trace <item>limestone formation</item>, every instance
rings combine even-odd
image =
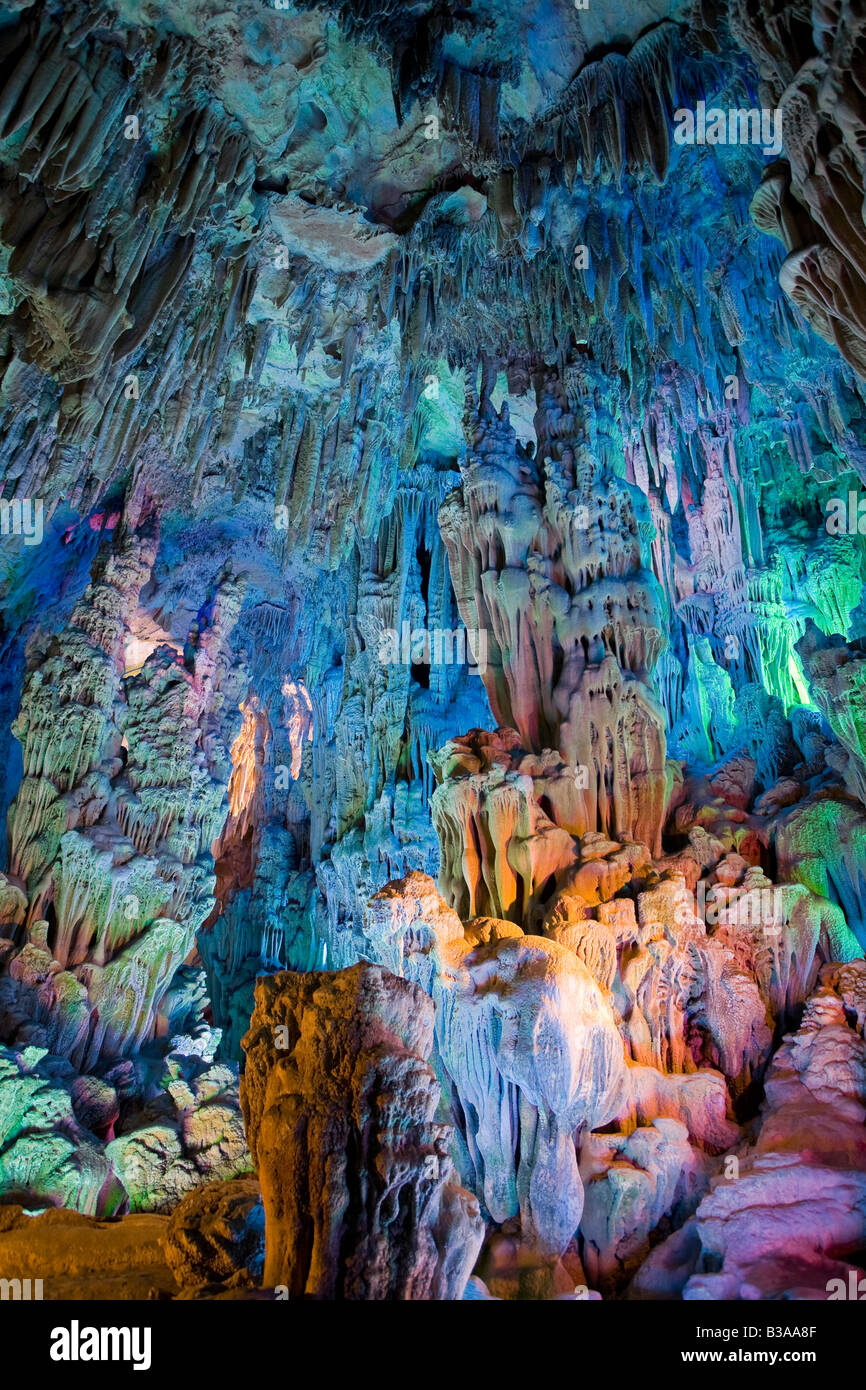
[[[76,607],[70,628],[36,655],[14,729],[22,744],[25,776],[10,812],[10,876],[7,915],[12,915],[0,982],[3,1035],[19,1057],[46,1057],[41,1075],[65,1078],[50,1104],[59,1107],[45,1127],[58,1156],[49,1163],[23,1157],[30,1143],[24,1119],[36,1062],[6,1072],[10,1184],[36,1202],[70,1202],[65,1167],[75,1159],[78,1124],[82,1162],[100,1169],[71,1199],[79,1211],[101,1211],[105,1203],[160,1211],[207,1175],[230,1177],[247,1163],[236,1093],[194,1116],[195,1105],[226,1089],[227,1078],[207,1070],[215,1045],[202,1015],[205,999],[182,975],[197,929],[213,905],[211,844],[223,817],[226,756],[220,745],[220,716],[233,689],[223,646],[236,618],[241,588],[231,579],[224,580],[187,671],[172,649],[157,646],[140,671],[123,681],[132,616],[156,555],[157,534],[151,517],[122,523],[112,548]],[[135,1072],[131,1062],[159,1038],[163,1056],[178,1054],[166,1075]],[[27,922],[20,922],[22,889],[28,892]],[[67,1131],[60,1121],[72,1105]]]
[[[861,376],[866,375],[866,286],[863,257],[866,249],[860,212],[864,191],[862,149],[866,111],[859,71],[864,19],[858,6],[848,0],[832,8],[816,1],[805,9],[810,22],[798,29],[798,42],[789,51],[780,50],[765,20],[738,0],[730,6],[737,33],[752,53],[765,82],[782,111],[786,165],[770,173],[756,193],[752,213],[758,225],[782,241],[788,254],[780,270],[780,283],[818,334],[836,346]]]
[[[466,1179],[483,1200],[485,1212],[498,1226],[519,1216],[525,1247],[555,1263],[578,1232],[602,1287],[617,1290],[648,1253],[651,1233],[673,1213],[686,1222],[708,1185],[716,1156],[738,1142],[732,1106],[765,1073],[773,1038],[809,994],[821,969],[859,970],[860,950],[840,911],[799,885],[775,886],[729,854],[693,897],[681,876],[658,877],[648,859],[594,833],[579,848],[580,865],[547,912],[548,935],[527,935],[515,924],[485,916],[462,922],[422,874],[390,885],[370,901],[364,928],[370,950],[391,969],[424,986],[436,1002],[435,1063],[448,1080]],[[620,1200],[642,1213],[638,1224],[614,1215]],[[590,1215],[582,1221],[587,1173],[594,1186]],[[520,1039],[533,1037],[533,1066],[526,1068]],[[624,1182],[637,1184],[632,1198],[616,1197]]]
[[[182,1288],[218,1283],[246,1277],[251,1283],[259,1282],[263,1271],[264,1249],[264,1213],[257,1183],[251,1179],[237,1179],[214,1183],[190,1192],[172,1212],[163,1241],[165,1257],[178,1285]]]
[[[866,305],[864,16],[856,0],[520,0],[224,0],[70,0],[49,7],[15,0],[0,10],[0,800],[8,835],[0,848],[0,1280],[44,1257],[62,1295],[218,1299],[814,1299],[860,1278],[866,833]]]
[[[632,1282],[634,1295],[695,1298],[827,1298],[840,1287],[845,1297],[854,1264],[844,1257],[862,1248],[865,1206],[863,1165],[864,1045],[859,1019],[853,1027],[843,1001],[855,978],[862,987],[863,960],[841,970],[825,967],[822,983],[805,1008],[801,1027],[785,1039],[768,1076],[765,1101],[756,1143],[741,1155],[731,1177],[716,1179],[686,1228],[656,1250]],[[666,1248],[676,1243],[676,1256]]]
[[[495,719],[516,731],[526,752],[559,751],[565,763],[577,771],[579,833],[588,830],[634,836],[658,852],[665,805],[665,723],[652,684],[652,674],[663,644],[655,581],[644,567],[636,505],[627,484],[608,473],[593,457],[566,392],[554,378],[538,383],[537,452],[526,453],[517,440],[505,404],[497,418],[488,398],[482,399],[459,492],[447,499],[440,514],[456,594],[466,626],[489,633],[488,669],[483,677]]]
[[[259,983],[251,1028],[244,1041],[248,1061],[242,1083],[242,1102],[250,1147],[262,1187],[266,1234],[264,1283],[287,1288],[289,1297],[368,1299],[460,1299],[482,1240],[483,1225],[475,1198],[454,1182],[448,1150],[449,1127],[436,1120],[440,1089],[427,1061],[433,1041],[433,1007],[419,988],[373,965],[358,965],[335,975],[279,973]]]

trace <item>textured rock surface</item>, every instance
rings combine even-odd
[[[763,1078],[776,1030],[797,1013],[823,967],[855,998],[862,970],[861,951],[840,910],[799,884],[776,887],[736,855],[724,855],[697,895],[688,892],[682,875],[659,876],[645,851],[593,833],[576,846],[577,867],[547,910],[547,935],[526,935],[515,923],[482,916],[462,922],[422,874],[389,885],[369,903],[364,930],[372,952],[401,974],[422,984],[436,1002],[436,1063],[449,1083],[465,1179],[482,1198],[486,1215],[498,1227],[518,1221],[524,1258],[556,1263],[577,1236],[590,1284],[616,1294],[648,1254],[664,1220],[683,1225],[694,1211],[723,1159],[741,1138],[733,1107]]]
[[[584,425],[554,374],[537,381],[536,445],[528,453],[518,442],[505,404],[497,417],[488,398],[483,398],[470,440],[461,490],[447,498],[439,515],[461,614],[469,629],[489,632],[488,667],[483,677],[495,719],[516,731],[527,751],[559,750],[567,767],[584,769],[585,785],[572,810],[575,834],[598,830],[636,837],[658,852],[665,805],[665,722],[651,682],[662,644],[661,614],[656,582],[644,567],[635,498],[629,486],[594,460]]]
[[[866,281],[863,270],[866,247],[859,210],[864,194],[862,149],[866,119],[860,59],[865,21],[859,6],[849,0],[832,8],[815,1],[804,9],[809,23],[797,27],[797,42],[781,48],[773,33],[776,24],[783,24],[795,7],[783,5],[771,24],[758,12],[737,0],[730,6],[737,33],[754,56],[766,85],[782,111],[786,164],[764,180],[752,206],[757,225],[781,239],[788,254],[780,270],[780,285],[803,312],[812,328],[839,349],[861,376],[866,375]]]
[[[163,1239],[165,1257],[179,1287],[185,1288],[237,1279],[254,1284],[260,1283],[263,1271],[265,1223],[260,1191],[256,1182],[250,1179],[237,1179],[232,1181],[213,1183],[189,1193],[173,1211]]]
[[[419,988],[373,965],[359,965],[337,974],[278,974],[259,983],[251,1028],[243,1043],[248,1056],[241,1091],[249,1141],[261,1184],[266,1226],[264,1283],[287,1288],[290,1297],[366,1299],[461,1299],[484,1233],[476,1199],[452,1180],[448,1150],[449,1128],[436,1120],[440,1088],[426,1060],[433,1041],[433,1007]]]
[[[194,948],[196,931],[213,907],[211,846],[222,820],[229,759],[219,723],[235,688],[225,660],[225,643],[239,609],[241,588],[227,577],[217,591],[187,668],[170,648],[157,646],[138,672],[123,680],[131,614],[152,571],[158,541],[153,517],[123,520],[62,635],[35,651],[13,732],[22,745],[24,776],[10,811],[9,935],[0,987],[3,1035],[9,1044],[2,1082],[6,1102],[5,1186],[39,1205],[52,1202],[98,1213],[128,1204],[133,1210],[165,1211],[204,1175],[227,1178],[247,1166],[234,1077],[209,1066],[217,1040],[203,1018],[204,993],[184,963]],[[27,923],[22,917],[15,880],[28,890]]]
[[[526,1240],[543,1254],[558,1255],[568,1245],[580,1221],[583,1198],[574,1149],[574,1135],[611,1117],[611,1097],[622,1069],[622,1050],[611,1011],[587,968],[568,949],[541,938],[499,934],[500,923],[492,922],[480,941],[464,940],[462,958],[447,959],[438,999],[441,1020],[437,1026],[439,1053],[452,1082],[475,1180],[492,1218],[499,1223],[520,1212]]]
[[[866,648],[866,269],[862,7],[849,0],[629,0],[580,8],[568,0],[374,1],[120,0],[37,6],[15,2],[0,13],[0,796],[8,833],[0,854],[0,1205],[74,1209],[72,1227],[173,1215],[184,1297],[265,1297],[244,1253],[256,1219],[239,1092],[247,1032],[246,1115],[271,1223],[270,1278],[317,1297],[552,1297],[820,1295],[833,1263],[858,1268],[863,987],[866,746],[861,675]],[[280,1050],[266,1020],[282,1010],[290,1039]]]
[[[847,1279],[862,1249],[866,1208],[866,1182],[863,1122],[866,1097],[866,1051],[861,1018],[850,1003],[862,998],[866,971],[861,960],[844,967],[825,967],[822,986],[809,998],[799,1030],[786,1038],[770,1069],[756,1142],[741,1151],[733,1177],[714,1181],[712,1191],[703,1198],[690,1225],[657,1250],[637,1276],[633,1293],[700,1299],[827,1298],[833,1289],[832,1280]]]

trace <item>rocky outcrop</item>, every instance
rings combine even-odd
[[[253,1179],[241,1178],[229,1181],[210,1184],[187,1195],[172,1212],[162,1241],[166,1261],[181,1289],[228,1282],[257,1284],[261,1279],[264,1262],[264,1212],[257,1183]]]
[[[419,988],[373,965],[358,965],[335,975],[282,973],[259,981],[251,1028],[243,1042],[248,1057],[241,1090],[248,1139],[262,1188],[266,1235],[264,1283],[285,1288],[289,1297],[368,1299],[452,1299],[461,1297],[481,1243],[483,1227],[475,1198],[454,1182],[448,1150],[449,1128],[436,1120],[440,1088],[427,1061],[433,1042],[433,1006]]]
[[[93,1114],[78,1115],[73,1090],[75,1075],[70,1065],[46,1055],[45,1049],[27,1048],[18,1053],[5,1047],[0,1048],[0,1185],[10,1201],[15,1199],[30,1206],[62,1206],[86,1215],[109,1216],[126,1206],[127,1195],[94,1131]],[[115,1093],[106,1085],[110,1098]]]
[[[644,848],[608,841],[596,832],[574,846],[577,862],[549,901],[540,934],[526,936],[518,924],[484,915],[462,922],[425,875],[415,874],[372,897],[364,920],[370,954],[425,989],[436,1001],[435,1065],[449,1086],[462,1172],[495,1229],[519,1220],[522,1256],[554,1267],[577,1235],[588,1275],[605,1292],[618,1292],[646,1257],[662,1222],[686,1223],[703,1197],[724,1153],[740,1140],[733,1109],[765,1073],[776,1032],[795,1016],[821,971],[842,971],[850,992],[861,965],[860,949],[840,910],[799,884],[776,886],[732,853],[722,857],[696,891],[672,871],[660,877]]]
[[[857,1280],[861,1273],[854,1262],[862,1249],[866,1214],[866,1154],[863,1138],[866,1046],[862,1036],[862,1019],[851,1003],[863,993],[864,969],[862,960],[843,967],[825,967],[819,989],[808,1000],[800,1029],[786,1038],[769,1071],[756,1143],[743,1149],[699,1204],[693,1218],[650,1256],[632,1284],[632,1296],[681,1296],[687,1299],[822,1299],[846,1296],[851,1272]]]

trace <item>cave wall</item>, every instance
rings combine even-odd
[[[451,1160],[497,1234],[516,1221],[541,1290],[574,1252],[596,1285],[620,1292],[666,1221],[686,1230],[697,1269],[719,1159],[760,1115],[768,1149],[794,1067],[809,1093],[815,1030],[844,1026],[861,1047],[839,971],[862,955],[866,737],[861,710],[866,459],[862,22],[853,4],[695,6],[592,8],[479,4],[469,13],[362,3],[275,4],[117,0],[101,11],[77,4],[6,7],[0,23],[0,747],[7,821],[0,931],[0,1198],[104,1212],[171,1210],[201,1183],[250,1171],[238,1086],[260,975],[348,970],[368,961],[415,984],[436,1003],[430,1105],[448,1107]],[[767,111],[772,139],[685,141],[681,115],[703,109]],[[616,1229],[614,1191],[623,1169],[642,1192],[636,1227]],[[536,1030],[561,1039],[564,1073],[536,1063]],[[380,1297],[415,1286],[395,1253]],[[417,1287],[455,1290],[430,1254]],[[502,1015],[518,1030],[509,1050],[490,1021]],[[473,1000],[486,990],[499,1001],[480,1024]],[[596,1070],[581,1073],[584,1028]],[[747,1279],[731,1257],[725,1290]],[[345,1287],[331,1269],[319,1295]]]

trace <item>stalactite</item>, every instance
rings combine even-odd
[[[627,485],[596,467],[587,449],[576,439],[577,419],[551,381],[541,384],[536,425],[544,470],[518,446],[505,409],[497,419],[489,403],[482,403],[460,492],[445,501],[440,517],[458,600],[466,625],[488,633],[488,667],[483,677],[496,719],[516,729],[527,751],[557,748],[567,764],[586,770],[583,827],[633,834],[657,848],[665,806],[665,748],[662,716],[650,680],[662,643],[655,582],[644,569],[632,497]],[[608,729],[618,752],[610,790],[600,788]]]
[[[314,1],[175,15],[72,1],[0,13],[0,769],[10,848],[0,880],[0,1202],[32,1213],[0,1224],[0,1275],[25,1220],[35,1262],[45,1230],[99,1243],[126,1240],[129,1212],[161,1217],[183,1297],[268,1297],[253,1281],[282,1280],[290,1297],[513,1298],[822,1298],[862,1250],[865,749],[860,720],[866,577],[862,19],[848,0],[706,0],[661,18],[639,7]]]

